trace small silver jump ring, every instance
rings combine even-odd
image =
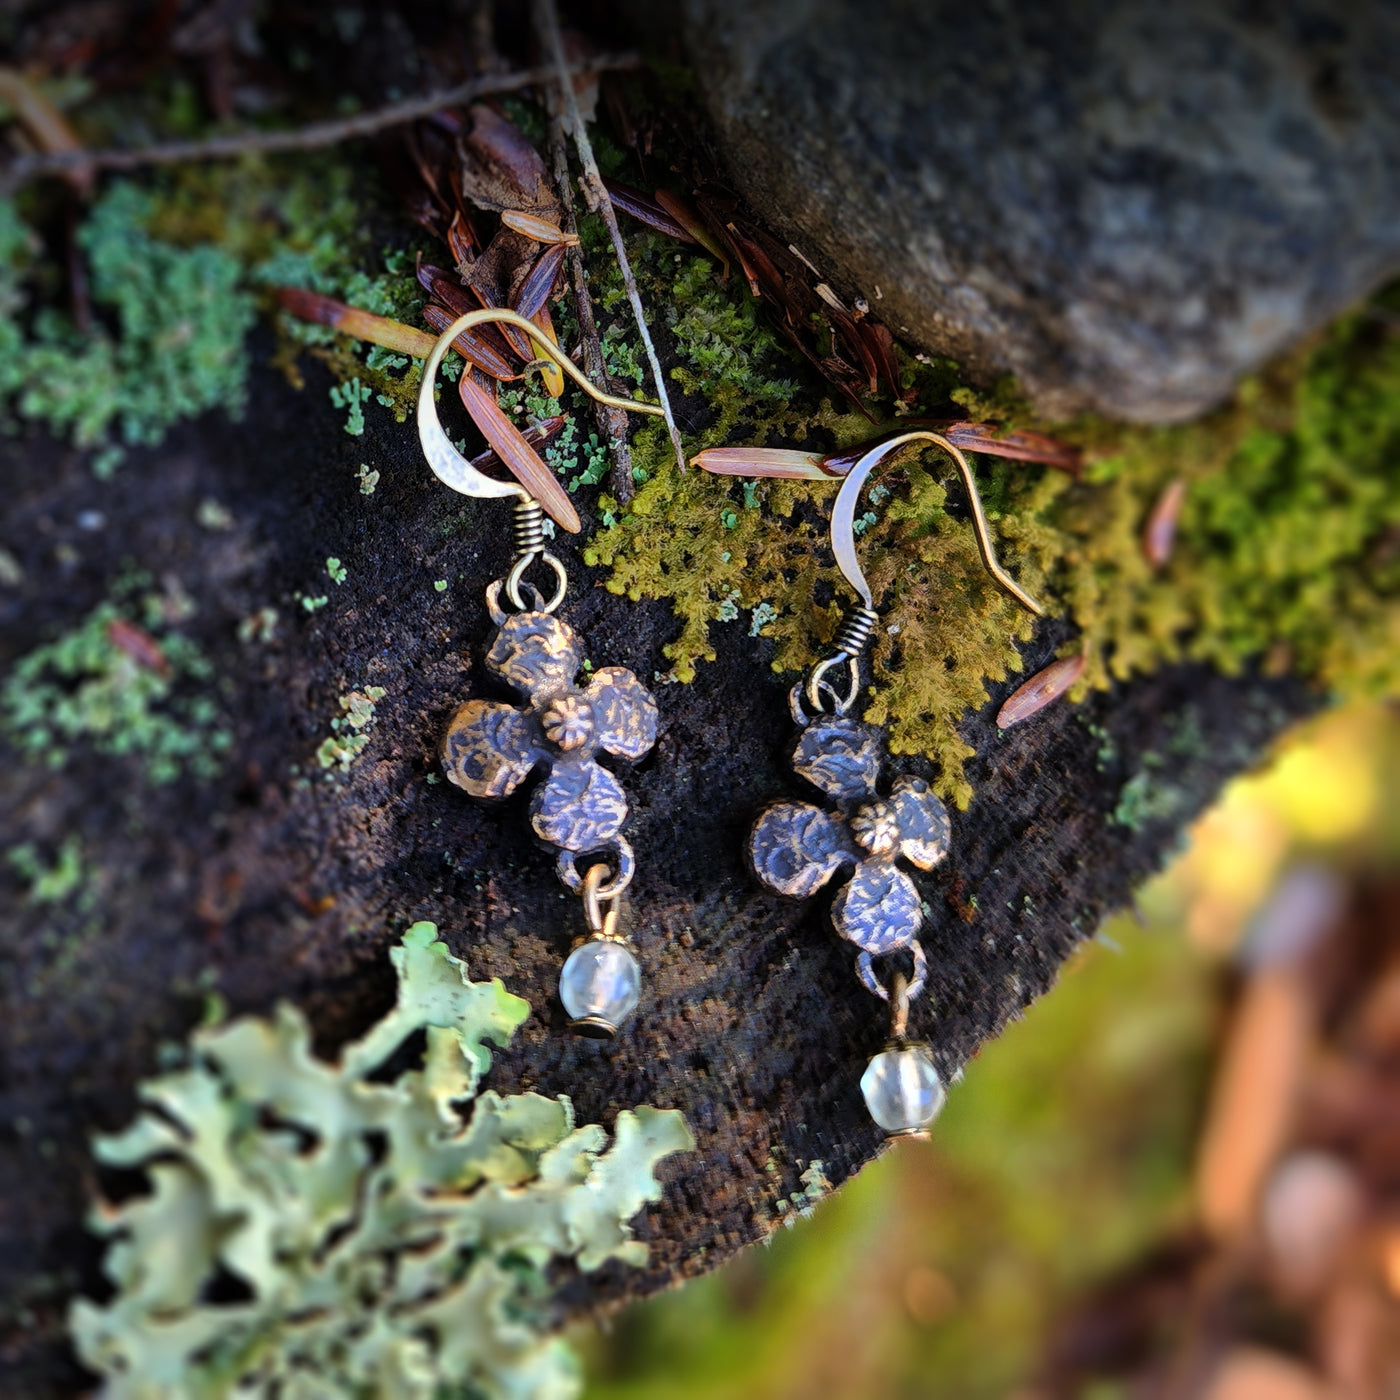
[[[598,852],[616,855],[617,872],[610,882],[596,887],[593,894],[600,903],[616,899],[630,884],[635,873],[635,854],[629,843],[619,836],[607,847]],[[576,862],[579,856],[590,852],[573,852],[565,850],[559,852],[556,866],[559,879],[567,888],[576,893],[582,893],[584,889],[584,877],[578,871]]]
[[[505,580],[506,597],[517,610],[526,610],[527,605],[521,596],[520,589],[526,571],[534,560],[538,558],[548,563],[553,570],[557,581],[555,592],[548,602],[535,609],[551,615],[563,601],[567,588],[567,574],[564,564],[550,552],[544,551],[537,553],[523,554],[515,560]],[[542,596],[536,591],[537,599]]]
[[[819,662],[810,673],[805,686],[805,697],[812,710],[817,713],[827,713],[823,700],[823,694],[830,697],[836,714],[845,716],[857,697],[861,686],[859,660],[857,656],[840,653]],[[828,672],[844,663],[847,665],[850,684],[848,692],[844,697],[840,696],[833,685],[825,679]]]
[[[902,994],[905,1001],[911,1001],[921,993],[926,985],[928,968],[926,954],[921,944],[917,940],[909,945],[914,965],[914,976],[907,984]],[[890,1002],[890,991],[879,982],[874,970],[872,954],[863,951],[857,958],[857,971],[860,980],[867,990],[886,1002]]]

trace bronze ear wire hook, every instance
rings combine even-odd
[[[567,574],[562,561],[546,550],[541,503],[520,483],[486,477],[456,449],[441,426],[435,403],[435,378],[447,349],[463,331],[488,322],[511,324],[524,332],[593,398],[617,408],[661,415],[658,406],[618,398],[595,387],[532,322],[514,312],[490,307],[458,317],[439,336],[425,362],[417,412],[419,434],[426,460],[439,480],[464,496],[514,499],[512,564],[507,574],[487,587],[487,609],[496,628],[486,659],[486,667],[527,698],[524,707],[475,698],[457,707],[442,744],[442,762],[449,780],[475,798],[505,798],[541,765],[549,772],[533,794],[529,816],[536,836],[557,852],[556,871],[563,885],[581,897],[587,933],[562,965],[559,991],[573,1029],[584,1035],[610,1037],[638,1003],[641,969],[617,926],[617,902],[632,881],[636,858],[622,831],[628,812],[625,790],[611,772],[596,761],[601,751],[635,762],[652,749],[657,733],[656,701],[627,668],[608,666],[593,672],[586,686],[575,683],[584,663],[582,644],[568,624],[553,616],[567,592]],[[523,576],[535,559],[551,566],[557,584],[548,602]],[[579,857],[603,857],[582,873]],[[501,605],[502,592],[516,612],[509,615]],[[528,605],[522,587],[534,597]]]
[[[859,459],[843,482],[832,513],[832,541],[838,565],[867,608],[873,607],[870,590],[856,556],[854,540],[854,520],[859,495],[871,471],[898,449],[913,442],[929,442],[943,449],[953,460],[963,479],[972,513],[975,534],[984,566],[1002,588],[1036,616],[1044,616],[1044,608],[1019,586],[999,563],[991,540],[990,531],[970,463],[960,449],[944,435],[927,430],[917,430],[895,437],[877,445]]]
[[[532,338],[544,357],[554,362],[591,397],[610,407],[664,417],[661,406],[611,395],[596,387],[540,328],[519,313],[503,308],[486,308],[461,315],[440,334],[424,364],[417,409],[418,434],[429,466],[444,484],[465,495],[479,497],[530,496],[520,483],[499,481],[480,472],[456,449],[439,423],[435,401],[436,375],[446,352],[461,333],[482,324],[501,323],[513,326]]]
[[[859,498],[871,473],[901,447],[916,442],[929,442],[943,449],[953,460],[962,477],[970,504],[975,535],[983,564],[999,585],[1036,616],[1044,616],[1044,608],[1017,584],[998,561],[970,463],[959,448],[941,433],[918,429],[880,443],[864,454],[845,477],[832,510],[831,541],[838,568],[859,598],[859,604],[849,612],[834,640],[835,652],[816,665],[802,689],[809,706],[818,712],[824,709],[823,695],[831,697],[836,714],[846,714],[860,690],[859,658],[878,621],[871,591],[856,553],[854,524]],[[839,697],[827,679],[829,671],[846,664],[850,683],[845,697]]]

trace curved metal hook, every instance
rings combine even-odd
[[[970,465],[958,447],[941,434],[921,429],[904,434],[877,445],[859,459],[844,480],[833,509],[831,529],[833,549],[839,569],[868,609],[874,607],[872,595],[856,555],[854,523],[858,498],[870,473],[896,449],[913,442],[930,442],[942,448],[954,461],[962,475],[971,507],[976,538],[984,566],[1002,588],[1036,616],[1044,616],[1043,607],[1019,586],[997,561],[991,541],[989,528]]]
[[[448,348],[461,332],[486,323],[508,323],[530,336],[543,354],[566,373],[594,399],[613,408],[664,416],[661,406],[613,396],[597,388],[533,322],[513,311],[502,308],[485,308],[458,316],[439,336],[425,362],[417,407],[418,432],[425,457],[434,474],[448,487],[463,494],[481,498],[515,497],[532,499],[526,489],[517,482],[496,480],[479,471],[456,449],[439,422],[434,397],[436,375]]]

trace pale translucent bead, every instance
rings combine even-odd
[[[602,1023],[603,1027],[614,1029],[637,1007],[640,991],[640,971],[636,959],[626,946],[613,941],[595,939],[581,945],[572,952],[565,962],[561,973],[559,991],[561,1002],[572,1020],[578,1022]]]
[[[872,1117],[877,1124],[889,1134],[920,1132],[937,1117],[946,1097],[943,1085],[927,1048],[917,1047],[888,1050],[872,1058],[861,1080],[861,1089]]]

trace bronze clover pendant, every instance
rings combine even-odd
[[[768,805],[758,816],[750,836],[749,855],[757,877],[776,892],[795,897],[809,897],[845,866],[854,866],[851,878],[837,893],[830,912],[837,932],[861,949],[861,979],[871,986],[870,957],[894,953],[913,944],[922,922],[922,901],[911,879],[896,863],[901,857],[927,871],[948,853],[950,828],[946,810],[924,780],[903,775],[895,780],[888,797],[880,797],[876,787],[881,765],[882,738],[878,731],[838,715],[817,717],[804,729],[792,758],[794,770],[837,804],[835,812],[804,802],[781,800]]]
[[[531,798],[531,823],[538,837],[561,851],[560,872],[572,887],[578,879],[570,857],[616,845],[628,811],[625,793],[617,779],[596,760],[601,751],[634,762],[651,750],[657,736],[657,709],[653,697],[626,667],[606,667],[595,672],[584,688],[575,683],[583,661],[576,633],[565,622],[544,611],[501,613],[492,597],[492,617],[499,627],[485,661],[489,669],[530,700],[526,708],[484,699],[469,700],[455,711],[443,743],[442,760],[448,779],[476,798],[504,798],[538,765],[548,765],[549,775]]]

